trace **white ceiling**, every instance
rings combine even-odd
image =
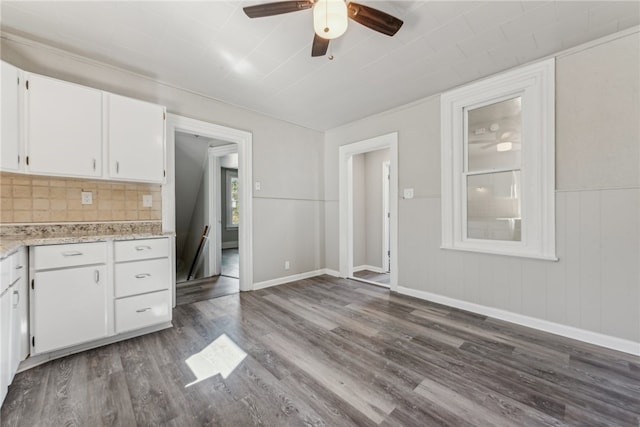
[[[404,19],[404,25],[393,38],[382,35],[351,21],[345,35],[330,44],[335,60],[310,57],[313,34],[311,10],[264,18],[248,19],[241,7],[265,2],[260,0],[240,1],[48,2],[2,1],[1,5],[2,30],[134,71],[164,82],[313,129],[324,130],[434,94],[447,89],[639,24],[640,20],[640,1],[496,1],[358,1]]]

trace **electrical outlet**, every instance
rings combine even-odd
[[[90,205],[93,203],[92,196],[92,192],[82,191],[81,194],[81,204],[84,205]]]
[[[152,195],[143,195],[142,197],[142,201],[143,207],[149,208],[152,207]]]
[[[291,269],[290,268],[290,263],[289,261],[285,261],[284,265],[284,269],[287,270]]]

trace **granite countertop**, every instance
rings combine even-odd
[[[29,246],[107,241],[140,239],[175,235],[175,233],[162,231],[160,222],[132,222],[128,223],[91,223],[69,224],[25,225],[0,225],[0,258],[4,258],[14,252],[21,247]]]

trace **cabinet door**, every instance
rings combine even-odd
[[[10,289],[10,301],[11,305],[10,322],[10,340],[9,363],[9,371],[10,379],[9,383],[11,383],[14,375],[21,361],[21,335],[20,300],[22,297],[17,281]]]
[[[93,177],[102,176],[102,92],[97,90],[38,75],[27,74],[28,88],[26,92],[27,113],[26,122],[27,172],[55,175]]]
[[[11,289],[9,288],[0,294],[0,405],[7,393],[10,380],[10,328],[11,300],[10,302]]]
[[[19,349],[17,351],[19,362],[25,359],[29,353],[29,338],[28,283],[27,252],[26,248],[21,248],[14,256],[14,270],[16,277],[16,281],[14,285],[14,290],[18,292],[18,335]]]
[[[1,62],[1,140],[0,169],[8,171],[16,171],[20,170],[20,128],[19,123],[20,118],[19,109],[19,80],[21,71],[17,68],[5,62]]]
[[[75,345],[101,338],[107,336],[107,292],[106,267],[102,265],[41,272],[36,272],[34,286],[31,292],[33,315],[32,335],[34,340],[33,355]]]
[[[112,94],[108,94],[108,131],[109,173],[110,177],[118,179],[151,182],[162,182],[164,178],[165,140],[165,114],[164,107],[149,103]]]

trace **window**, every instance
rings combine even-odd
[[[237,228],[239,225],[239,204],[238,181],[238,177],[237,170],[233,169],[222,169],[225,171],[226,187],[226,228]]]
[[[453,90],[442,95],[442,248],[547,259],[555,259],[555,205],[554,156],[555,152],[554,107],[554,60],[550,59]]]

